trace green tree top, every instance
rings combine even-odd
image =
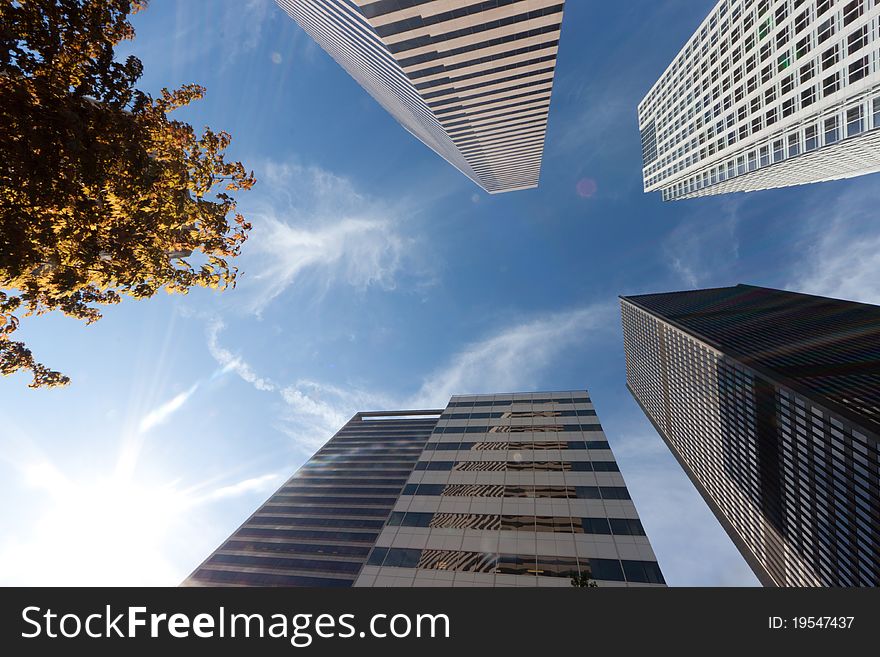
[[[118,303],[123,295],[144,299],[163,289],[170,293],[185,293],[192,287],[233,288],[238,271],[226,259],[237,256],[251,226],[238,212],[231,192],[251,188],[256,179],[238,162],[227,163],[223,156],[231,135],[206,128],[199,138],[189,124],[169,119],[168,114],[203,96],[206,89],[191,83],[171,92],[164,88],[156,99],[134,87],[144,68],[136,57],[114,62],[114,45],[135,35],[128,16],[146,7],[146,0],[0,0],[0,373],[7,375],[24,369],[33,373],[32,387],[66,385],[70,379],[36,362],[27,346],[12,339],[21,318],[57,310],[90,323],[102,317],[96,305]]]

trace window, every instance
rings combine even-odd
[[[827,145],[833,144],[839,140],[838,118],[835,116],[826,119],[824,122],[824,143]]]
[[[785,159],[784,141],[780,139],[773,142],[773,152],[774,162],[779,162]]]
[[[382,564],[386,567],[391,566],[409,568],[416,568],[421,557],[421,550],[398,548],[389,548]]]
[[[788,52],[784,52],[783,54],[779,55],[777,59],[778,69],[780,72],[788,68],[791,63],[790,56]]]
[[[869,69],[869,58],[867,55],[849,64],[849,79],[848,77],[849,84],[855,82],[867,76]]]
[[[632,582],[663,584],[664,582],[657,563],[648,561],[641,561],[623,560],[622,565],[627,581]]]
[[[845,6],[843,12],[843,23],[845,27],[855,21],[863,13],[862,0],[853,0],[846,5]]]
[[[809,106],[815,102],[816,96],[816,91],[815,86],[811,86],[801,91],[801,107],[805,108]]]
[[[817,43],[821,44],[829,39],[834,34],[835,22],[833,18],[830,18],[819,25],[817,32]],[[817,15],[819,15],[819,11],[817,8]]]
[[[838,91],[839,87],[839,73],[835,72],[835,73],[827,77],[823,81],[823,97],[827,97]]]
[[[645,532],[641,522],[637,519],[610,518],[609,521],[613,535],[633,535],[644,536]]]
[[[821,56],[822,66],[822,70],[826,70],[831,67],[839,61],[838,50],[838,46],[836,45],[824,51]]]
[[[847,39],[847,54],[852,55],[862,48],[867,44],[867,26],[864,26],[850,34]]]
[[[584,533],[589,534],[599,534],[608,535],[612,534],[608,519],[604,518],[582,518],[581,521]]]
[[[849,137],[859,134],[864,131],[864,122],[862,106],[860,105],[848,109],[846,114],[847,124],[847,136]]]
[[[811,61],[800,68],[800,83],[802,84],[807,81],[813,78],[815,71],[815,67],[814,62]]]
[[[805,130],[805,151],[810,151],[816,149],[818,146],[818,130],[816,126],[808,126]]]

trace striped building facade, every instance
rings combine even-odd
[[[359,413],[191,575],[184,585],[409,587],[416,586],[571,586],[573,576],[600,586],[663,586],[664,579],[587,392],[454,396],[445,410]]]
[[[767,586],[880,586],[880,307],[745,285],[734,287],[621,297],[628,388],[763,584]]]
[[[537,187],[539,178],[563,13],[563,0],[276,0],[285,11],[406,129],[490,194]]]
[[[437,422],[440,411],[358,413],[335,435],[188,578],[184,585],[323,587],[350,587],[354,582],[400,495]]]

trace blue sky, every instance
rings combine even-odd
[[[531,390],[589,389],[670,585],[757,585],[756,580],[626,390],[617,296],[746,282],[880,304],[880,225],[875,219],[877,177],[664,204],[658,195],[642,194],[636,105],[715,2],[694,0],[567,3],[540,189],[489,197],[400,127],[270,0],[165,0],[134,18],[138,37],[118,51],[139,55],[146,70],[140,86],[150,92],[194,81],[208,87],[207,98],[177,113],[198,129],[205,125],[233,133],[230,155],[255,171],[259,184],[240,198],[240,208],[255,225],[238,264],[245,273],[237,290],[222,294],[202,291],[109,307],[102,321],[88,327],[62,316],[24,321],[22,334],[42,361],[72,376],[67,389],[31,391],[23,374],[0,380],[0,584],[176,585],[356,410],[443,406],[451,394]]]

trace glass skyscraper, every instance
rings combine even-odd
[[[446,409],[358,413],[189,577],[184,585],[297,586],[571,586],[573,575],[601,586],[659,586],[665,582],[587,391],[452,397]]]
[[[490,194],[536,187],[538,183],[565,0],[446,0],[429,2],[425,0],[276,0],[318,44],[329,54],[406,129]]]
[[[850,177],[880,171],[880,6],[877,0],[720,0],[638,106],[643,152],[644,191],[662,190],[664,201],[730,192],[759,190]]]
[[[628,388],[760,579],[767,586],[877,586],[880,582],[880,492],[878,486],[880,419],[880,307],[746,285],[725,288],[621,297]]]

